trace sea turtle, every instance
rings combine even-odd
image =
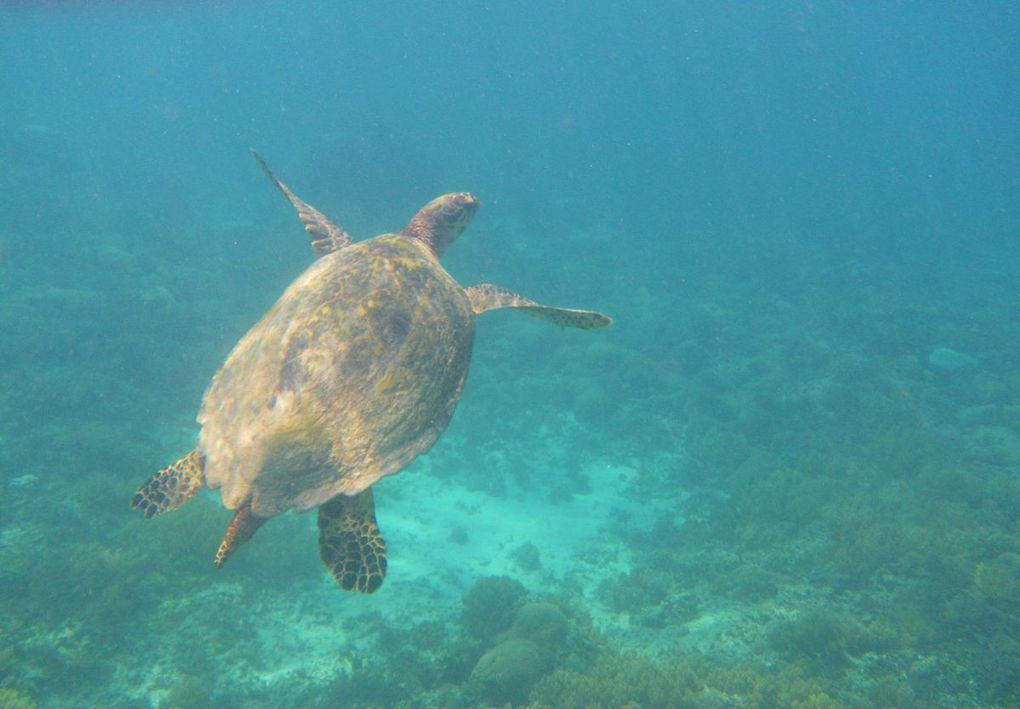
[[[474,334],[474,316],[490,310],[509,307],[561,326],[590,329],[608,326],[611,320],[601,313],[544,306],[490,283],[463,288],[443,269],[438,258],[465,228],[480,204],[470,193],[452,193],[437,198],[422,208],[402,231],[354,243],[348,233],[290,192],[253,149],[257,163],[299,213],[318,259],[286,289],[281,297],[235,347],[206,390],[197,420],[202,426],[196,449],[150,478],[136,493],[130,504],[150,518],[180,507],[204,485],[220,489],[223,505],[236,512],[214,559],[217,568],[270,517],[291,509],[301,512],[318,506],[320,557],[343,589],[371,593],[380,587],[386,571],[386,546],[375,521],[371,487],[379,478],[397,473],[432,446],[450,421],[467,375]]]

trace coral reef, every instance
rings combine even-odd
[[[507,316],[481,341],[460,413],[438,447],[378,493],[404,505],[380,505],[380,523],[394,552],[387,587],[370,599],[342,596],[322,574],[311,515],[282,516],[254,539],[235,563],[214,574],[209,562],[230,515],[212,495],[151,524],[127,514],[127,501],[139,481],[195,443],[193,413],[207,380],[240,334],[308,260],[269,225],[246,228],[241,250],[230,225],[177,215],[181,223],[140,215],[150,233],[135,228],[135,203],[110,206],[131,213],[130,229],[67,224],[72,237],[40,255],[36,244],[52,244],[52,228],[0,235],[0,602],[0,706],[135,706],[570,707],[1003,707],[1020,705],[1020,367],[1015,344],[1012,271],[995,290],[955,266],[923,283],[902,280],[915,271],[857,253],[804,254],[797,239],[711,244],[656,244],[654,260],[619,263],[619,277],[594,279],[619,325],[603,340],[574,339]],[[504,241],[510,254],[528,252],[516,275],[538,293],[548,285],[532,273],[535,244],[511,230]],[[583,259],[558,260],[555,281],[592,282]],[[564,230],[564,239],[622,249],[620,234]],[[493,256],[466,243],[459,265],[468,269]],[[693,264],[676,288],[675,263]]]
[[[497,706],[505,703],[518,704],[524,703],[535,683],[550,670],[567,651],[568,619],[558,606],[547,602],[531,602],[520,607],[509,629],[495,638],[495,642],[478,660],[470,674],[467,690],[470,695]]]

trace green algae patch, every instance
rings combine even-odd
[[[17,690],[8,688],[0,688],[0,709],[36,709],[38,705],[31,697]]]

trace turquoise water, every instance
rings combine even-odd
[[[0,707],[477,707],[1006,707],[1020,705],[1020,288],[1019,12],[1007,3],[845,5],[841,3],[445,3],[326,3],[5,3],[0,9],[0,603]],[[492,281],[545,303],[605,311],[616,321],[608,331],[562,330],[509,311],[480,315],[469,380],[451,426],[428,455],[374,487],[378,520],[390,548],[387,581],[370,597],[342,592],[318,559],[315,513],[275,517],[219,571],[211,561],[232,514],[208,491],[172,514],[146,521],[127,504],[144,479],[195,447],[202,393],[233,345],[314,258],[298,219],[247,154],[254,145],[294,191],[360,239],[401,228],[423,203],[446,191],[471,190],[484,206],[442,263],[462,285]]]

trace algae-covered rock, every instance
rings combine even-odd
[[[38,705],[32,698],[14,689],[8,688],[0,688],[0,709],[35,709]]]
[[[980,426],[969,431],[965,434],[967,451],[970,457],[976,461],[990,465],[1008,467],[1020,464],[1020,436],[1011,429],[1003,426]]]
[[[567,618],[557,606],[551,603],[540,602],[524,605],[519,611],[509,632],[508,637],[518,639],[528,639],[551,651],[560,646],[566,639],[568,628]]]
[[[788,659],[805,662],[817,673],[842,670],[852,663],[852,659],[867,652],[877,652],[888,651],[897,645],[896,633],[889,626],[878,622],[865,625],[845,611],[826,608],[813,608],[801,612],[791,619],[773,621],[766,631],[767,638],[773,648],[785,655]]]
[[[497,635],[510,627],[526,594],[524,586],[519,582],[508,577],[485,577],[476,581],[464,598],[461,618],[464,629],[473,637],[489,643]]]
[[[508,702],[516,704],[525,702],[530,691],[535,684],[549,669],[549,653],[534,641],[521,638],[510,638],[492,648],[481,657],[471,673],[470,681],[480,698],[490,703],[501,704]]]
[[[973,588],[978,597],[984,601],[999,604],[1020,604],[1020,554],[1008,552],[1000,555],[994,559],[980,562],[976,567],[973,574]]]
[[[527,572],[537,572],[541,571],[542,567],[540,555],[538,548],[531,542],[525,542],[511,552],[510,556],[517,564],[520,569]]]

